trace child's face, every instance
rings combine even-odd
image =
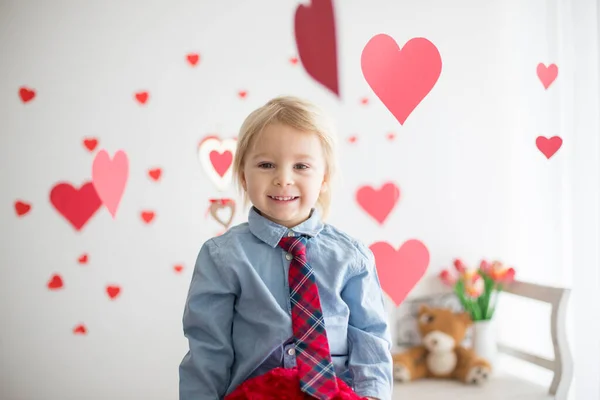
[[[267,218],[281,225],[291,228],[306,220],[309,216],[312,207],[314,207],[321,192],[325,190],[327,185],[325,179],[326,164],[321,142],[316,134],[301,131],[285,125],[273,124],[266,127],[247,154],[244,166],[242,184],[252,204]]]

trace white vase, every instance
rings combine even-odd
[[[472,347],[477,356],[485,359],[493,366],[496,364],[498,351],[497,346],[497,334],[496,325],[493,319],[491,320],[479,321],[475,321],[473,325]]]

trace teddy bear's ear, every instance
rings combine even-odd
[[[430,311],[430,309],[427,304],[421,304],[418,311],[420,315],[421,314]]]
[[[469,326],[473,324],[472,318],[468,312],[461,312],[457,314],[459,318],[466,326]]]

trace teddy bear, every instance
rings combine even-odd
[[[473,322],[469,314],[465,312],[455,312],[446,308],[431,308],[426,305],[421,305],[418,311],[418,330],[421,336],[421,344],[410,348],[399,353],[393,353],[394,379],[399,382],[406,382],[424,378],[439,378],[454,379],[469,384],[481,384],[487,381],[492,368],[489,362],[482,358],[477,356],[473,350],[463,347],[461,343]]]

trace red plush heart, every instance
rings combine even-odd
[[[16,201],[14,204],[15,211],[18,217],[19,216],[20,217],[27,214],[31,209],[31,204],[21,201]]]
[[[51,277],[47,284],[48,289],[53,290],[59,289],[63,287],[64,286],[63,281],[60,275],[56,274]]]
[[[19,91],[19,95],[23,103],[27,103],[35,98],[36,92],[32,89],[30,89],[26,87],[21,87]]]
[[[113,286],[108,286],[106,287],[106,291],[108,295],[111,299],[115,299],[120,293],[121,292],[121,288],[118,286],[117,286],[111,285]]]
[[[408,294],[424,275],[429,265],[430,257],[428,250],[423,243],[415,239],[407,240],[397,251],[388,242],[376,242],[369,247],[374,255],[376,264],[377,272],[381,282],[382,288],[398,307]]]
[[[89,220],[100,207],[102,203],[94,187],[92,182],[87,182],[78,189],[74,188],[70,183],[58,183],[51,189],[50,196],[50,202],[60,214],[68,220],[75,229],[79,231]]]
[[[379,190],[377,190],[370,186],[364,186],[359,188],[356,193],[356,199],[359,205],[372,217],[382,225],[399,200],[400,194],[399,188],[394,183],[388,182],[383,185]]]
[[[142,104],[145,104],[147,101],[149,96],[148,92],[144,92],[146,91],[142,92],[139,92],[135,94],[135,97],[138,102]]]
[[[402,125],[408,117],[432,89],[436,83],[441,73],[442,63],[440,54],[435,45],[425,38],[414,38],[410,40],[400,50],[393,38],[384,34],[380,34],[373,37],[367,44],[363,50],[361,58],[361,64],[363,75],[372,89],[382,102]]]
[[[314,79],[339,97],[340,95],[339,88],[336,31],[335,21],[332,0],[313,0],[311,5],[300,4],[296,9],[294,23],[295,36],[299,57],[307,73]]]
[[[542,137],[544,136],[539,136],[536,140],[536,145],[539,150],[545,155],[548,160],[561,148],[563,141],[559,136],[555,136],[550,138]]]
[[[215,150],[210,152],[210,160],[216,172],[217,172],[222,178],[231,165],[233,160],[233,156],[232,152],[228,150],[222,153]]]

